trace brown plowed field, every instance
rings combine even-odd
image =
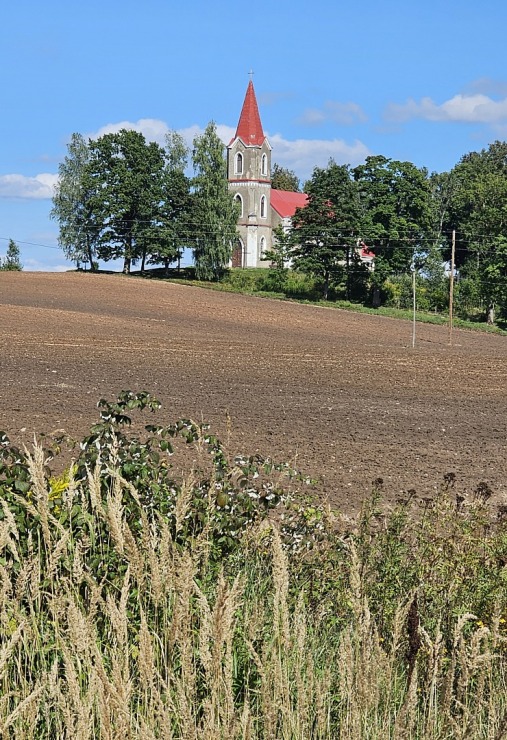
[[[225,437],[227,412],[232,420],[231,451],[268,454],[281,459],[296,460],[300,469],[319,479],[318,490],[344,511],[351,513],[370,490],[372,480],[382,476],[388,494],[393,497],[413,486],[422,497],[432,491],[447,472],[455,472],[460,492],[469,493],[483,480],[491,486],[499,503],[507,504],[507,337],[455,331],[453,347],[449,346],[447,328],[418,324],[416,349],[412,349],[410,322],[249,297],[115,275],[75,273],[0,273],[0,427],[16,441],[30,443],[34,433],[64,428],[72,435],[83,436],[97,416],[95,402],[102,396],[112,399],[120,389],[149,390],[163,401],[162,424],[183,416],[210,421],[217,433]]]

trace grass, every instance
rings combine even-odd
[[[310,539],[284,534],[284,517],[254,519],[225,557],[214,558],[214,538],[220,535],[206,526],[192,536],[180,537],[193,510],[194,477],[190,474],[176,496],[174,522],[140,504],[142,494],[117,469],[98,460],[78,482],[73,468],[58,480],[48,478],[44,451],[37,445],[27,457],[30,484],[17,494],[14,482],[0,484],[2,515],[0,519],[0,737],[5,738],[139,738],[224,739],[394,738],[485,738],[499,740],[507,733],[507,530],[505,511],[489,511],[487,486],[480,486],[468,502],[455,497],[450,477],[431,501],[419,501],[413,491],[391,511],[383,508],[377,490],[354,525],[318,505],[306,508],[303,516],[317,524]]]
[[[170,278],[165,278],[171,282],[223,292],[234,293],[314,305],[330,309],[338,309],[405,320],[413,321],[413,314],[412,310],[383,306],[375,308],[345,300],[334,300],[326,301],[317,299],[313,300],[295,295],[288,295],[280,290],[259,290],[257,286],[260,278],[267,273],[265,268],[252,268],[247,270],[241,270],[244,276],[237,277],[238,271],[233,271],[235,276],[233,280],[226,280],[219,282],[198,281],[194,278],[192,269],[182,270],[180,277],[173,271]],[[507,334],[507,330],[500,321],[494,327],[482,321],[454,317],[453,324],[456,328],[474,331],[501,334]],[[417,310],[416,315],[416,322],[438,325],[449,325],[448,315],[422,311]],[[157,277],[164,279],[162,274],[156,273]]]

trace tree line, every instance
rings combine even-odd
[[[308,194],[308,205],[295,213],[290,234],[278,230],[278,238],[270,256],[280,268],[288,264],[319,279],[323,298],[338,290],[342,297],[378,305],[406,289],[409,277],[415,270],[418,281],[424,285],[428,308],[439,310],[447,307],[449,265],[453,240],[461,302],[471,307],[482,307],[491,318],[494,305],[507,317],[507,143],[496,141],[486,149],[464,155],[450,172],[432,173],[409,162],[396,161],[380,155],[367,157],[365,163],[353,168],[330,161],[326,168],[316,168],[303,190]],[[358,246],[366,246],[374,258],[374,269],[369,271],[359,258]]]
[[[365,163],[353,168],[330,160],[326,168],[316,167],[303,188],[309,199],[306,207],[295,212],[290,233],[277,229],[273,249],[265,256],[282,272],[289,267],[313,277],[323,298],[337,296],[374,304],[401,301],[413,271],[424,288],[426,307],[437,311],[447,308],[448,265],[454,236],[459,295],[462,304],[490,312],[495,305],[503,316],[507,316],[507,143],[496,141],[483,151],[465,154],[450,172],[429,173],[427,169],[379,155],[366,157]],[[98,260],[123,259],[123,271],[129,273],[133,264],[168,266],[179,259],[184,248],[192,248],[197,278],[219,280],[226,271],[236,239],[237,207],[228,188],[225,149],[212,121],[188,150],[180,134],[170,131],[163,146],[147,142],[141,133],[124,130],[89,141],[74,133],[61,166],[51,214],[60,224],[59,243],[69,259],[96,267]],[[301,190],[300,181],[294,173],[275,164],[272,173],[272,187],[288,190]],[[359,257],[358,246],[366,246],[374,258],[374,269],[370,271]],[[194,176],[186,175],[190,159]]]
[[[154,142],[147,142],[143,134],[126,129],[87,140],[77,132],[72,136],[67,155],[59,167],[59,175],[50,216],[59,222],[59,243],[68,259],[89,265],[92,270],[97,269],[97,260],[123,259],[123,272],[130,273],[132,266],[139,263],[142,272],[148,264],[163,264],[167,267],[180,259],[184,248],[193,247],[197,276],[201,279],[219,279],[228,263],[236,233],[238,207],[229,195],[224,156],[224,146],[217,134],[215,124],[210,122],[202,135],[195,137],[191,154],[194,176],[187,176],[190,152],[182,137],[174,131],[167,134],[164,147]]]

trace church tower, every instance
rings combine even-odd
[[[232,267],[244,267],[269,266],[269,262],[261,260],[262,254],[272,247],[271,205],[270,201],[271,189],[271,147],[263,131],[254,89],[250,80],[235,135],[227,147],[227,161],[229,188],[231,193],[241,208],[238,222],[239,242],[233,253]]]

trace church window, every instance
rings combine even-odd
[[[235,159],[235,173],[238,174],[242,174],[243,172],[243,155],[239,152],[238,152]]]
[[[243,200],[240,194],[238,192],[234,197],[235,202],[239,204],[240,208],[239,216],[242,217],[243,215]]]
[[[267,174],[267,156],[265,153],[262,155],[261,164],[261,174],[264,176],[268,175]]]
[[[260,240],[260,244],[259,255],[261,260],[265,259],[264,258],[264,255],[266,251],[266,239],[263,235]]]
[[[266,196],[262,195],[260,202],[260,217],[262,218],[266,218],[267,214],[266,210],[267,208],[267,203]]]

